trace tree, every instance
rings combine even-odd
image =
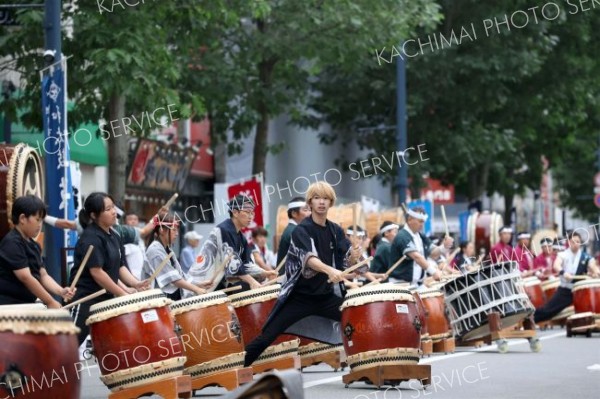
[[[439,18],[437,4],[427,1],[364,0],[300,1],[252,1],[238,0],[229,2],[229,13],[223,14],[224,24],[213,24],[197,31],[207,49],[201,58],[202,74],[194,75],[192,85],[205,94],[208,111],[216,138],[225,141],[227,132],[232,131],[234,140],[227,143],[231,153],[240,149],[240,139],[249,135],[255,129],[253,173],[264,172],[267,151],[277,151],[284,143],[267,144],[268,124],[272,117],[284,113],[296,117],[306,109],[315,77],[323,70],[336,64],[341,69],[352,69],[355,62],[363,62],[377,46],[388,43],[396,35],[405,35],[419,25],[428,26]],[[231,25],[232,14],[240,19],[236,27]]]

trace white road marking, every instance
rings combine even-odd
[[[433,357],[420,360],[419,364],[428,364],[453,358],[469,356],[479,352],[495,350],[497,346],[493,345],[488,345],[468,351]],[[337,377],[332,377],[309,382],[303,384],[304,389],[335,382],[342,382],[342,375]],[[564,331],[544,336],[539,338],[540,341],[562,337],[566,335]],[[524,339],[515,339],[513,340],[508,340],[508,347],[528,343],[528,340]]]

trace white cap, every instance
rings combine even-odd
[[[189,240],[200,240],[204,237],[195,231],[190,231],[186,233],[185,232],[184,239]]]

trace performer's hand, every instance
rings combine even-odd
[[[435,272],[430,276],[434,278],[434,280],[439,281],[440,281],[442,276],[440,272],[441,271],[437,271]]]
[[[252,279],[252,280],[248,282],[250,289],[257,289],[262,287],[262,285],[254,279]]]
[[[206,293],[207,291],[205,289],[198,287],[197,286],[194,290],[194,293],[197,295],[201,295]]]
[[[147,280],[142,280],[144,281],[140,281],[134,285],[134,288],[139,291],[142,291],[150,289],[150,282]]]
[[[207,289],[213,286],[214,282],[213,280],[209,280],[205,281],[202,281],[195,284],[197,287]]]
[[[328,272],[328,281],[331,282],[336,283],[341,282],[344,278],[344,276],[342,272],[336,269],[331,267]]]
[[[269,271],[265,271],[262,273],[262,277],[267,278],[265,279],[271,280],[275,279],[279,276],[277,271],[271,270]]]
[[[574,276],[570,273],[564,273],[563,275],[564,279],[568,282],[572,281]]]
[[[352,281],[351,281],[344,279],[344,285],[349,289],[355,289],[360,287],[360,285]]]
[[[50,309],[60,309],[62,307],[60,303],[55,300],[50,301],[52,302],[46,303],[47,308]]]
[[[60,295],[63,299],[66,302],[70,301],[74,297],[76,290],[76,288],[71,289],[70,287],[65,287],[61,289],[60,294]]]
[[[138,290],[132,287],[130,287],[124,286],[126,287],[122,287],[122,288],[125,292],[127,295],[137,293],[138,291]]]
[[[447,236],[444,238],[443,245],[446,249],[450,249],[453,245],[454,244],[454,240],[451,236]]]

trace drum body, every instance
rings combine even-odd
[[[501,320],[501,328],[506,328],[519,322],[534,312],[534,308],[523,288],[519,270],[516,262],[504,262],[484,268],[457,278],[445,284],[446,304],[448,308],[452,327],[456,336],[465,341],[481,338],[491,333],[486,315],[491,312],[499,313]]]
[[[0,374],[2,378],[0,386],[0,396],[8,398],[29,398],[34,399],[61,398],[76,399],[80,398],[81,384],[80,373],[83,368],[80,362],[76,335],[79,330],[74,324],[68,311],[42,308],[26,305],[0,306]]]
[[[555,278],[551,279],[549,279],[541,283],[542,289],[544,291],[545,299],[545,303],[547,303],[552,297],[556,291],[560,284],[560,280]]]
[[[265,324],[278,298],[281,287],[278,283],[247,291],[229,296],[231,303],[235,309],[241,328],[243,339],[246,344],[251,342],[260,335]],[[289,335],[280,337],[259,356],[255,363],[258,364],[297,354],[299,344],[300,340]]]
[[[592,312],[600,318],[600,279],[588,279],[575,283],[572,291],[573,293],[573,303],[576,313]]]
[[[536,309],[540,308],[547,302],[545,294],[542,288],[542,284],[540,280],[536,277],[531,277],[523,279],[523,286],[526,293],[535,308]]]
[[[486,253],[489,253],[492,246],[499,241],[499,237],[498,230],[503,226],[503,220],[501,216],[494,212],[486,211],[482,213],[474,213],[469,216],[467,222],[467,241],[475,243],[476,251],[480,251],[481,248],[485,248]]]
[[[44,200],[45,190],[45,179],[44,171],[40,157],[34,149],[20,142],[17,146],[0,144],[0,240],[9,232],[12,227],[11,217],[12,205],[17,198],[24,195],[33,194]]]
[[[420,294],[416,289],[410,289],[410,291],[413,296],[421,325],[420,334],[421,332],[421,341],[427,341],[431,339],[428,329],[428,313]]]
[[[348,364],[354,371],[379,365],[391,365],[414,364],[418,363],[420,353],[421,329],[421,323],[415,301],[410,291],[400,288],[390,283],[349,290],[342,306],[342,317],[343,341]]]
[[[89,326],[95,355],[97,358],[102,380],[112,391],[145,384],[170,377],[182,375],[185,359],[181,342],[175,332],[174,321],[168,306],[171,302],[160,290],[154,289],[101,302],[90,307],[90,316],[86,322]]]
[[[240,325],[234,309],[231,305],[228,296],[224,293],[219,291],[193,297],[175,302],[171,306],[171,311],[180,330],[180,339],[187,359],[184,372],[194,378],[219,371],[223,371],[243,367],[245,353]]]
[[[433,342],[437,342],[445,338],[448,338],[452,336],[452,330],[447,315],[446,306],[444,298],[444,294],[440,289],[430,288],[419,293],[419,294],[427,313],[427,327],[429,335]]]

